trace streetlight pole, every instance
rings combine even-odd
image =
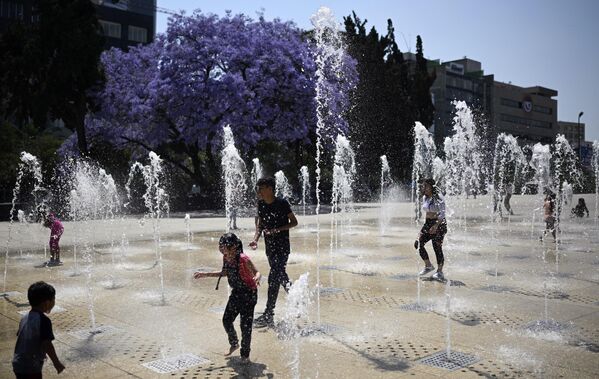
[[[582,110],[578,115],[578,149],[579,161],[582,165],[582,156],[581,151],[582,153],[581,144],[581,136],[582,134],[580,122],[580,118],[583,116],[584,112]]]

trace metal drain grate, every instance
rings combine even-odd
[[[477,288],[477,290],[480,290],[490,292],[501,293],[506,292],[510,292],[514,289],[511,287],[504,286],[498,285],[491,285],[483,287]]]
[[[419,313],[427,312],[433,309],[433,305],[428,303],[411,303],[409,304],[405,304],[400,306],[399,309],[406,311],[421,312]]]
[[[375,361],[402,360],[414,361],[422,358],[437,349],[403,340],[396,338],[390,338],[384,335],[381,339],[374,341],[365,341],[353,344],[355,349],[357,351]]]
[[[478,311],[456,311],[451,314],[451,319],[465,326],[476,326],[481,324],[490,325],[498,324],[514,329],[519,328],[524,322],[524,320],[516,316],[510,316],[501,314],[480,312]],[[434,311],[432,312],[440,316],[445,317],[444,313]]]
[[[557,321],[549,319],[550,320],[539,320],[531,322],[523,327],[525,329],[534,333],[547,332],[561,332],[566,330],[571,329],[572,325],[571,324],[561,323]]]
[[[154,361],[145,363],[141,365],[155,372],[163,374],[164,373],[172,373],[172,372],[189,368],[195,366],[210,362],[208,359],[201,357],[189,353],[187,354],[183,354],[173,357]]]
[[[475,357],[475,356],[459,352],[451,352],[449,358],[446,351],[441,352],[438,352],[417,361],[419,363],[434,367],[446,369],[451,371],[466,367],[470,365],[479,361],[479,358]]]
[[[104,335],[113,334],[121,330],[117,328],[109,325],[102,325],[92,329],[87,329],[70,332],[68,334],[81,340],[86,340],[92,337],[96,336],[100,336]]]
[[[401,281],[409,280],[413,280],[417,277],[415,275],[409,274],[396,274],[388,277],[389,279]]]
[[[342,292],[345,290],[343,288],[331,287],[321,287],[320,290],[320,294],[323,295],[332,294]]]
[[[343,292],[325,293],[321,293],[321,298],[364,304],[375,306],[386,306],[390,308],[395,308],[406,302],[401,298],[388,295],[377,296],[370,293],[355,291],[351,289],[347,289]]]

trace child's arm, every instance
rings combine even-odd
[[[42,342],[42,348],[44,353],[48,355],[48,356],[51,360],[58,374],[60,374],[65,368],[65,367],[60,361],[57,356],[56,352],[51,340],[45,340],[43,341]]]
[[[294,227],[298,225],[298,222],[296,217],[293,212],[291,212],[287,214],[288,219],[288,223],[287,224],[273,229],[267,230],[265,230],[265,234],[272,235],[272,234],[276,234],[282,231],[289,230]]]
[[[258,272],[254,265],[252,261],[248,259],[246,263],[246,266],[249,270],[252,273],[254,282],[259,286],[261,278],[261,276],[260,272]]]
[[[260,226],[261,221],[260,217],[256,217],[256,221],[255,222],[256,228],[254,238],[250,243],[249,246],[253,249],[255,250],[257,248],[257,244],[261,234],[262,230],[261,224]]]
[[[215,277],[224,276],[226,275],[226,271],[224,270],[220,270],[222,271],[212,272],[202,272],[198,271],[193,274],[193,277],[196,279],[204,278],[209,277]]]

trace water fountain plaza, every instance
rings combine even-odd
[[[310,291],[317,291],[314,273],[318,264],[321,272],[319,325],[313,302],[296,338],[297,354],[290,356],[290,342],[275,329],[254,329],[250,366],[242,366],[235,357],[227,360],[222,354],[228,346],[220,320],[227,297],[226,285],[214,291],[215,280],[193,281],[193,271],[217,269],[221,265],[216,243],[226,224],[225,218],[191,218],[192,248],[188,249],[187,219],[174,217],[161,219],[161,250],[164,279],[164,303],[161,299],[160,272],[157,266],[152,223],[133,218],[88,221],[87,228],[94,230],[92,289],[96,331],[92,333],[86,275],[74,273],[73,248],[76,244],[76,222],[64,222],[66,231],[61,242],[63,267],[41,267],[48,231],[37,224],[16,224],[8,260],[7,290],[0,303],[2,343],[0,377],[8,377],[20,313],[28,309],[26,294],[29,283],[45,280],[57,287],[57,307],[50,315],[55,329],[57,351],[68,369],[59,377],[113,378],[125,377],[160,378],[297,376],[302,377],[477,377],[595,377],[599,371],[596,354],[599,350],[599,263],[598,234],[592,217],[563,220],[560,245],[537,240],[543,224],[531,224],[531,214],[538,204],[538,196],[517,194],[511,199],[515,214],[502,222],[490,221],[490,195],[465,200],[466,227],[451,222],[446,241],[446,275],[450,282],[449,314],[447,308],[446,284],[416,279],[421,262],[412,245],[419,226],[413,223],[412,203],[384,203],[394,211],[383,236],[379,227],[380,203],[356,204],[350,229],[342,230],[331,261],[325,254],[318,263],[315,248],[316,216],[300,216],[300,225],[291,232],[292,252],[287,270],[294,281],[307,272]],[[448,325],[455,366],[438,367],[424,360],[446,350]],[[331,236],[330,215],[320,215],[320,241],[328,246]],[[262,244],[257,251],[248,251],[261,273],[269,274]],[[253,219],[239,218],[240,237],[247,243],[253,234]],[[285,294],[280,295],[276,321],[286,317]],[[260,290],[257,311],[263,309],[266,298],[266,277]],[[8,223],[1,223],[0,238],[7,238]],[[56,376],[48,363],[43,371],[47,378]],[[593,195],[583,196],[592,204]]]
[[[472,112],[464,102],[456,102],[453,136],[445,139],[440,156],[427,128],[416,122],[412,188],[402,188],[394,182],[386,155],[381,156],[380,196],[369,203],[356,203],[353,196],[357,164],[351,141],[345,132],[340,92],[345,51],[338,24],[330,9],[322,8],[310,19],[314,25],[316,76],[316,171],[302,165],[298,173],[278,171],[275,175],[278,194],[291,200],[300,225],[291,231],[291,253],[287,270],[294,283],[287,294],[280,294],[273,328],[253,329],[251,364],[242,364],[237,354],[224,358],[228,346],[221,319],[229,295],[226,284],[215,290],[216,280],[193,280],[194,271],[218,271],[222,263],[217,243],[221,233],[234,228],[247,247],[254,233],[253,204],[253,188],[265,172],[259,157],[252,159],[251,170],[235,146],[234,125],[223,125],[221,163],[225,216],[202,216],[189,210],[171,215],[162,158],[150,151],[148,164],[133,163],[124,197],[109,174],[92,162],[72,161],[63,172],[61,193],[65,232],[61,240],[62,266],[46,266],[48,231],[35,220],[35,211],[52,208],[53,190],[44,188],[39,161],[30,154],[22,153],[8,222],[0,223],[0,240],[6,241],[3,257],[3,286],[0,298],[0,377],[11,377],[11,362],[20,317],[28,311],[27,288],[33,282],[44,279],[57,289],[56,306],[51,314],[58,355],[67,367],[60,378],[181,378],[272,377],[294,378],[499,377],[566,378],[599,376],[599,325],[599,229],[597,225],[599,193],[570,196],[580,177],[575,155],[564,136],[558,136],[554,145],[537,144],[525,153],[513,136],[498,136],[493,162],[488,162]],[[417,277],[423,263],[413,245],[422,222],[416,181],[432,176],[446,197],[449,232],[444,241],[446,281]],[[543,191],[552,191],[557,197],[559,228],[556,242],[550,237],[538,240],[543,230]],[[266,303],[268,265],[262,241],[257,251],[246,249],[263,278],[255,317]],[[321,164],[329,158],[333,162],[331,204],[322,203]],[[569,218],[569,209],[580,196],[595,206],[588,218]],[[595,141],[592,167],[595,178],[599,177],[599,145]],[[302,188],[295,193],[287,178],[297,175]],[[143,203],[146,214],[132,215],[134,203]],[[502,212],[502,201],[510,196],[513,212]],[[25,211],[15,206],[24,192],[28,197]],[[57,377],[48,363],[43,375]],[[538,188],[537,195],[527,195],[529,185]]]

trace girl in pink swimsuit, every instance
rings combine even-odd
[[[59,243],[61,235],[63,234],[64,228],[60,220],[56,216],[55,214],[51,213],[45,217],[44,226],[50,228],[50,235],[49,244],[51,256],[50,260],[48,263],[49,266],[59,265],[63,263],[60,260],[60,250]]]

